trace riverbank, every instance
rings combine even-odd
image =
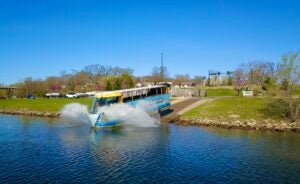
[[[194,118],[196,119],[188,118],[183,118],[181,117],[175,121],[174,120],[174,124],[184,126],[206,126],[219,127],[231,129],[239,129],[256,130],[260,130],[281,131],[288,131],[299,132],[300,134],[300,122],[294,122],[282,121],[284,120],[279,121],[268,119],[258,121],[253,119],[247,120],[241,120],[237,119],[231,120],[212,119],[204,118]]]
[[[76,98],[64,99],[66,98],[60,99],[45,99],[39,98],[41,99],[1,99],[0,102],[0,113],[6,114],[19,115],[33,116],[48,117],[59,117],[59,113],[63,108],[66,105],[72,103],[77,103],[85,105],[89,108],[90,108],[92,102],[92,98]]]
[[[29,109],[33,111],[42,112],[47,112],[45,111],[52,112],[59,112],[66,104],[73,103],[79,103],[85,105],[89,108],[91,107],[92,102],[92,98],[57,98],[47,99],[43,98],[31,99],[26,99],[22,98],[24,99],[0,99],[0,109],[7,109],[5,110],[14,109]]]
[[[230,128],[243,129],[266,130],[279,131],[287,131],[300,132],[300,122],[294,122],[292,123],[284,119],[273,119],[264,115],[262,110],[272,99],[262,98],[250,98],[232,97],[228,98],[204,98],[200,99],[194,98],[172,100],[172,107],[175,112],[162,118],[162,122],[170,122],[184,126],[211,126],[232,129]],[[11,99],[7,100],[0,100],[0,113],[6,114],[45,117],[60,117],[60,111],[66,104],[73,103],[78,103],[86,105],[89,107],[91,103],[91,99],[37,99],[33,100],[23,99]]]
[[[0,113],[4,114],[19,115],[31,116],[46,117],[59,117],[60,115],[61,114],[57,112],[41,111],[37,111],[29,109],[23,108],[19,109],[0,109]]]
[[[261,130],[284,131],[289,131],[300,132],[300,124],[299,120],[295,122],[291,122],[283,117],[278,116],[278,114],[272,115],[266,114],[265,110],[268,106],[268,104],[273,102],[274,99],[270,98],[257,98],[253,97],[249,98],[237,97],[232,97],[228,98],[223,98],[213,99],[206,102],[194,108],[189,111],[182,114],[173,122],[178,125],[189,126],[212,126],[225,128],[250,129]]]

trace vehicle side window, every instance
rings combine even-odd
[[[106,105],[105,100],[106,99],[101,98],[97,100],[99,101],[98,102],[99,106],[101,106]]]
[[[110,98],[102,98],[98,99],[98,102],[99,106],[109,105],[112,104],[120,102],[119,101],[119,97],[114,97]]]
[[[108,105],[116,103],[118,103],[118,101],[119,97],[115,97],[113,98],[109,98],[107,102]]]

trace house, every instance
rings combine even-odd
[[[180,85],[181,88],[192,88],[196,87],[196,83],[194,82],[181,82]]]

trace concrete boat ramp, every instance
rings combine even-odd
[[[168,123],[176,121],[179,117],[181,115],[200,105],[209,101],[211,101],[211,99],[203,98],[191,97],[189,98],[184,98],[175,100],[171,102],[171,108],[165,112],[164,111],[161,115],[161,122],[164,123]]]

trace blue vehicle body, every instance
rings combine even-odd
[[[115,126],[121,123],[121,122],[122,121],[118,120],[104,121],[106,122],[102,121],[103,114],[101,113],[100,113],[95,124],[96,127],[106,127]]]
[[[163,94],[147,97],[131,101],[125,102],[125,104],[135,107],[140,103],[144,101],[145,102],[151,102],[153,105],[146,107],[145,111],[149,113],[156,111],[162,111],[169,108],[171,104],[170,103],[170,94],[169,94],[165,93],[167,94]],[[102,127],[113,126],[121,124],[123,122],[120,120],[103,120],[104,114],[100,112],[95,124],[96,127]]]
[[[154,105],[153,107],[149,107],[145,110],[148,112],[155,111],[160,111],[166,108],[170,107],[170,94],[160,94],[162,95],[157,95],[149,97],[148,97],[141,99],[128,102],[126,104],[130,105],[134,107],[139,103],[142,101],[148,102],[152,102]]]

